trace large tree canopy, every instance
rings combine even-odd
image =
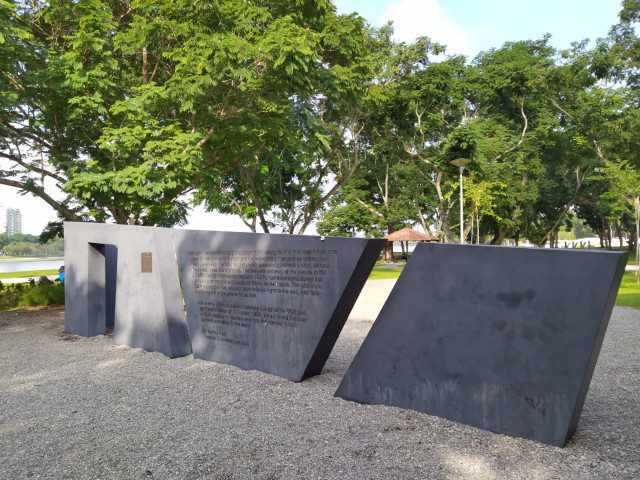
[[[226,0],[222,2],[62,0],[31,4],[3,0],[2,73],[3,102],[1,106],[2,156],[14,165],[3,173],[0,182],[40,195],[68,219],[90,218],[142,224],[170,225],[184,221],[186,210],[185,195],[191,191],[210,208],[240,214],[254,230],[256,217],[267,231],[266,215],[274,210],[287,229],[303,231],[334,190],[348,178],[358,161],[357,136],[366,115],[364,103],[372,83],[375,39],[358,16],[337,16],[330,1],[260,1]],[[69,202],[54,202],[37,179],[43,175],[53,178],[69,196]],[[352,142],[343,141],[348,132]],[[328,181],[336,184],[326,191]]]
[[[66,219],[168,226],[183,223],[190,207],[199,202],[208,209],[239,216],[252,231],[304,233],[315,220],[321,233],[381,235],[398,228],[416,225],[448,241],[463,235],[476,242],[502,243],[506,238],[555,245],[560,231],[577,214],[610,246],[612,234],[625,234],[635,247],[638,215],[640,96],[638,20],[640,9],[638,0],[624,0],[619,21],[606,37],[595,42],[579,41],[563,52],[550,47],[549,38],[507,43],[471,58],[446,54],[446,48],[425,37],[410,43],[394,42],[392,25],[374,29],[357,15],[338,15],[330,0],[221,0],[204,2],[153,0],[0,0],[0,183],[40,197]],[[450,162],[462,156],[472,160],[466,169],[463,232],[459,232],[458,171]],[[65,194],[64,200],[50,190],[54,184]]]
[[[576,42],[568,51],[557,51],[549,45],[549,37],[534,41],[512,42],[480,54],[473,60],[442,56],[440,50],[415,49],[417,44],[395,47],[416,54],[396,73],[395,87],[388,92],[377,123],[378,139],[351,182],[341,190],[319,222],[319,231],[329,234],[382,233],[407,225],[418,225],[448,241],[463,235],[477,242],[502,243],[506,238],[527,239],[536,244],[557,244],[558,234],[577,212],[609,247],[612,231],[626,232],[632,249],[636,245],[634,215],[640,172],[640,158],[638,154],[639,104],[638,62],[640,49],[636,32],[640,3],[626,0],[618,24],[613,27],[609,36],[590,47],[587,41]],[[458,173],[450,161],[460,156],[471,159],[465,173],[465,216],[463,233],[456,228],[459,223],[457,203]]]

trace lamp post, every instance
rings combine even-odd
[[[459,167],[460,183],[460,244],[464,244],[464,228],[463,205],[463,174],[464,168],[470,161],[470,159],[464,158],[457,158],[459,159],[452,160],[451,163]]]

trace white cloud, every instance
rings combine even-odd
[[[218,213],[219,212],[206,212],[202,205],[198,205],[189,212],[187,219],[187,226],[177,228],[182,228],[198,230],[212,230],[242,232],[249,232],[250,230],[242,221],[238,216],[234,215]],[[307,229],[305,235],[317,235],[316,225],[314,221]],[[259,225],[257,228],[258,233],[263,233]],[[274,230],[274,233],[281,233]]]
[[[410,42],[421,36],[427,36],[434,40],[447,46],[447,52],[451,54],[464,54],[468,52],[468,40],[463,32],[455,24],[444,9],[439,5],[437,0],[399,0],[388,5],[382,17],[383,24],[393,20],[395,32],[394,38],[399,41]]]
[[[246,232],[251,230],[244,224],[238,216],[223,214],[216,212],[206,212],[202,204],[191,209],[187,217],[187,224],[184,228],[198,230],[218,230],[223,231]]]

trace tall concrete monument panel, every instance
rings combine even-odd
[[[191,351],[179,281],[175,255],[170,229],[107,224],[65,222],[65,332],[87,337],[104,334],[112,328],[114,342],[151,351],[157,351],[172,357],[188,355]]]
[[[493,431],[563,447],[575,431],[625,267],[627,253],[440,244],[420,244],[416,249],[336,392],[337,396],[362,403],[391,405],[415,410]]]
[[[384,240],[181,230],[173,230],[173,236],[177,255],[193,353],[196,358],[234,365],[247,370],[259,370],[298,381],[320,373],[347,318],[384,244]]]

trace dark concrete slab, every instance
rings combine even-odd
[[[182,230],[173,231],[194,357],[237,366],[247,370],[258,370],[298,381],[320,373],[343,326],[384,244],[385,240]]]
[[[90,223],[65,222],[65,332],[86,337],[104,334],[113,329],[114,343],[156,351],[172,357],[188,355],[191,351],[179,281],[175,254],[170,230],[162,228]]]
[[[336,392],[336,396],[363,403],[391,405],[411,409],[497,432],[526,438],[563,447],[575,431],[626,263],[626,253],[441,244],[419,244]]]

